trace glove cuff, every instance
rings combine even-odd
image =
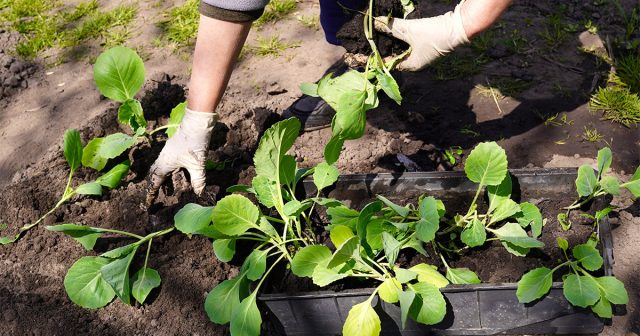
[[[466,33],[463,26],[462,17],[461,13],[463,4],[464,4],[465,0],[462,0],[455,8],[453,12],[452,20],[451,45],[454,47],[458,45],[468,43],[470,42]]]
[[[187,108],[186,107],[185,112],[177,133],[182,138],[185,144],[199,148],[207,148],[210,137],[214,126],[218,118],[218,113],[193,111]]]

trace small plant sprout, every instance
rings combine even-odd
[[[456,166],[458,158],[463,154],[463,149],[459,146],[452,146],[447,149],[442,150],[442,155],[445,160],[452,166]]]
[[[117,157],[136,143],[141,139],[146,139],[157,131],[166,129],[169,137],[173,135],[184,114],[184,103],[179,105],[172,111],[169,125],[159,127],[149,132],[146,131],[147,124],[140,101],[133,98],[143,85],[145,71],[143,61],[134,50],[123,47],[114,47],[102,53],[97,59],[94,65],[94,79],[97,87],[101,94],[121,104],[118,110],[118,121],[129,126],[134,135],[130,135],[123,133],[116,133],[103,137],[97,137],[88,142],[83,151],[82,165],[101,171],[110,159]]]
[[[572,258],[568,256],[569,245],[566,239],[557,238],[558,247],[563,251],[566,260],[552,269],[545,267],[537,268],[525,273],[519,281],[516,294],[520,303],[530,303],[542,297],[550,291],[555,271],[567,267],[571,272],[563,277],[563,294],[572,305],[584,308],[589,308],[600,317],[607,318],[612,318],[612,304],[628,304],[628,294],[622,282],[613,276],[594,276],[590,273],[602,269],[603,259],[596,248],[597,241],[590,239],[587,243],[574,246],[571,250]]]
[[[582,137],[585,141],[596,143],[594,142],[599,142],[603,140],[603,135],[599,133],[597,129],[594,127],[591,128],[586,126],[585,125]]]
[[[124,231],[92,227],[74,224],[62,224],[47,227],[48,230],[65,233],[77,241],[87,250],[92,250],[97,240],[105,234],[116,234],[136,239],[136,242],[108,251],[98,256],[85,256],[76,261],[69,269],[64,279],[64,287],[70,299],[76,304],[84,308],[94,309],[104,307],[117,296],[124,304],[131,304],[131,296],[142,305],[153,289],[160,286],[161,280],[159,273],[148,266],[150,252],[153,239],[160,237],[174,230],[173,227],[152,233],[144,237]],[[146,244],[146,254],[143,266],[131,277],[129,273],[130,266],[139,247]]]
[[[0,244],[3,245],[12,243],[16,241],[27,231],[42,222],[45,218],[51,214],[66,202],[70,200],[77,195],[94,195],[98,196],[102,195],[102,188],[105,187],[111,189],[116,188],[120,184],[122,177],[128,173],[129,169],[129,161],[125,161],[115,166],[105,174],[99,177],[94,181],[82,184],[72,189],[72,181],[74,173],[80,167],[83,154],[83,150],[79,132],[74,129],[70,129],[65,132],[64,137],[63,150],[64,156],[70,168],[66,186],[59,201],[47,212],[34,222],[21,227],[16,235],[12,237],[0,237]]]
[[[564,230],[569,230],[572,224],[569,218],[570,212],[583,206],[591,201],[595,198],[608,194],[618,197],[621,188],[625,188],[631,193],[634,198],[640,197],[640,167],[638,167],[633,175],[627,182],[621,183],[615,176],[609,175],[604,175],[610,168],[612,161],[612,152],[607,146],[598,151],[597,158],[597,171],[590,166],[586,164],[579,167],[577,177],[575,182],[577,191],[579,198],[569,206],[565,208],[565,212],[559,213],[557,216],[558,221]]]

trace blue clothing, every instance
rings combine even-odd
[[[226,21],[238,22],[251,21],[257,19],[263,12],[269,0],[201,0],[200,11],[203,15]],[[351,17],[353,13],[345,8],[356,10],[361,10],[366,6],[367,0],[320,0],[320,22],[324,32],[327,42],[336,45],[341,45],[336,36],[340,29]]]
[[[366,4],[366,0],[320,0],[320,20],[327,42],[336,45],[340,45],[340,43],[337,39],[336,35],[340,28],[352,17],[352,12],[345,9],[343,7],[354,10],[360,10],[364,8]]]

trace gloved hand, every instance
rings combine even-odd
[[[439,16],[429,18],[417,19],[402,19],[382,17],[376,17],[374,20],[374,28],[378,31],[385,33],[404,41],[410,45],[412,49],[410,55],[396,67],[399,70],[414,71],[420,70],[437,58],[450,52],[458,45],[469,42],[462,23],[461,10],[464,0],[458,4],[454,10]]]
[[[206,154],[210,139],[211,133],[218,116],[216,113],[191,111],[187,108],[179,127],[172,137],[168,139],[158,158],[151,167],[148,182],[148,193],[146,202],[147,206],[151,206],[160,187],[166,178],[168,174],[180,168],[185,168],[189,172],[193,189],[196,194],[200,195],[204,189],[205,185],[205,166]]]

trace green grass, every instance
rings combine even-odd
[[[460,56],[454,53],[438,59],[429,67],[434,75],[434,78],[438,80],[448,80],[465,78],[478,73],[481,71],[484,64],[488,63],[489,59],[484,54],[478,55],[472,55]]]
[[[257,20],[253,24],[253,26],[258,28],[262,26],[267,23],[275,22],[283,18],[297,9],[297,4],[296,0],[271,0],[267,6],[262,16]]]
[[[522,54],[526,52],[529,46],[529,42],[525,36],[523,35],[521,31],[517,29],[514,29],[510,31],[508,36],[501,41],[506,47],[510,52],[517,54]]]
[[[167,41],[173,43],[176,48],[182,48],[191,46],[195,42],[200,15],[198,9],[199,0],[187,0],[183,5],[174,7],[167,13],[165,13],[166,19],[159,23],[160,28],[163,30],[163,35],[162,39]]]
[[[591,97],[589,104],[590,110],[603,112],[603,119],[620,123],[628,127],[636,125],[640,120],[640,97],[635,93],[630,92],[628,88],[613,86],[601,88]]]
[[[640,54],[630,54],[623,56],[619,57],[616,61],[615,83],[621,86],[628,88],[632,92],[636,93],[640,93]]]
[[[491,49],[495,47],[496,43],[495,38],[495,32],[492,30],[487,30],[477,36],[472,40],[470,45],[473,50],[480,53],[484,53]]]
[[[276,57],[278,56],[287,49],[294,48],[298,47],[300,45],[296,43],[288,43],[281,40],[277,34],[268,38],[266,38],[259,36],[256,38],[257,46],[251,48],[252,53],[258,56],[269,56]]]
[[[50,48],[59,48],[76,47],[90,40],[101,39],[103,45],[109,46],[121,44],[127,39],[123,38],[122,33],[133,20],[137,13],[137,5],[121,5],[110,11],[100,13],[98,2],[94,0],[82,2],[76,6],[66,7],[61,6],[59,2],[36,0],[16,0],[14,1],[0,3],[0,8],[4,8],[0,17],[9,27],[21,34],[21,40],[16,46],[16,53],[27,58],[33,58]]]
[[[603,135],[599,133],[599,131],[594,127],[590,127],[584,126],[584,131],[582,137],[585,141],[592,142],[592,143],[599,142],[603,140]]]
[[[311,29],[318,30],[320,27],[319,16],[317,15],[300,15],[296,17],[296,18],[300,23],[306,27]]]
[[[560,46],[563,42],[567,40],[569,33],[576,33],[579,29],[579,24],[572,24],[564,20],[566,10],[564,6],[560,6],[553,14],[547,17],[545,26],[543,31],[539,32],[538,35],[544,40],[547,47],[554,49]]]

